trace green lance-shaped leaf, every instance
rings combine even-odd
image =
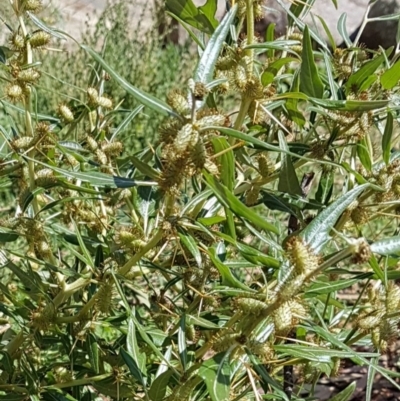
[[[179,116],[174,112],[170,106],[153,96],[144,92],[137,88],[132,85],[123,78],[112,68],[108,64],[100,55],[88,46],[84,45],[80,45],[94,60],[98,62],[101,66],[113,79],[117,83],[125,90],[137,100],[141,103],[163,115],[167,116],[171,116],[179,118]]]
[[[356,200],[359,195],[370,185],[368,184],[363,184],[353,189],[335,201],[318,215],[314,219],[300,235],[308,245],[316,251],[319,251],[330,238],[329,234],[332,229],[341,215],[352,202]]]
[[[91,365],[92,370],[97,374],[99,374],[99,359],[98,344],[96,339],[94,335],[90,333],[87,337],[86,346],[87,344],[87,353],[89,357],[89,361]]]
[[[261,82],[263,86],[266,86],[272,83],[280,69],[287,64],[294,62],[298,62],[300,61],[296,58],[292,57],[286,57],[277,60],[270,64],[264,71],[261,76]]]
[[[200,368],[198,374],[204,381],[206,385],[212,401],[228,401],[230,393],[230,376],[231,372],[229,360],[229,352],[224,352],[218,354],[204,362]]]
[[[311,10],[313,5],[315,2],[315,0],[306,0],[304,1],[298,2],[294,2],[291,4],[290,11],[291,11],[293,16],[297,17],[298,19],[303,20],[308,14]],[[291,15],[288,15],[288,24],[292,26],[295,21]]]
[[[212,33],[218,24],[218,22],[214,17],[216,9],[216,2],[212,0],[208,0],[203,6],[197,8],[192,0],[166,0],[165,3],[166,9],[172,16],[197,29],[208,34]]]
[[[360,140],[357,144],[357,154],[363,166],[366,170],[370,172],[372,168],[372,156],[370,152],[369,141],[364,136],[364,138]]]
[[[230,27],[235,17],[237,9],[237,5],[235,5],[225,16],[211,37],[200,59],[195,72],[194,77],[195,82],[201,82],[207,85],[213,78],[214,68],[224,42],[227,35],[230,30]]]
[[[3,242],[12,242],[16,240],[17,240],[20,235],[18,232],[14,231],[1,227],[0,228],[0,243]]]
[[[221,275],[222,280],[222,284],[230,287],[237,288],[249,291],[251,291],[249,287],[248,287],[240,281],[233,275],[228,266],[225,265],[219,258],[216,251],[215,247],[211,247],[208,251],[210,258],[214,265],[218,270]]]
[[[388,57],[391,53],[394,47],[387,49],[386,52],[366,63],[356,72],[350,76],[346,84],[347,91],[356,91],[362,86],[363,82],[371,76],[380,66],[385,60],[385,57]]]
[[[270,231],[274,233],[278,233],[278,228],[268,222],[254,211],[242,203],[232,192],[228,190],[225,186],[218,182],[217,178],[205,172],[204,173],[205,177],[208,185],[212,190],[215,195],[222,205],[232,210],[233,213],[238,216],[246,219],[255,225],[267,231]]]
[[[295,169],[294,168],[291,157],[287,154],[282,154],[282,164],[279,176],[278,189],[279,191],[293,195],[297,195],[302,196],[302,191],[299,184]],[[286,151],[289,151],[289,149],[284,136],[280,130],[279,132],[279,142],[280,148]]]
[[[302,113],[298,108],[298,106],[299,100],[295,98],[289,98],[286,102],[286,108],[290,119],[301,128],[305,125],[305,119]],[[291,88],[291,92],[298,93],[300,89],[300,81],[298,71],[293,75],[293,79]]]
[[[365,273],[354,278],[342,280],[338,280],[334,282],[328,281],[314,281],[312,285],[306,290],[306,297],[314,297],[323,294],[327,294],[347,288],[367,278],[371,277],[373,273]]]
[[[356,382],[353,382],[349,385],[343,390],[332,398],[331,397],[330,401],[347,401],[351,399],[354,392],[356,388]]]
[[[121,354],[124,360],[131,372],[134,377],[144,386],[146,382],[145,375],[146,377],[146,355],[140,352],[137,342],[135,322],[133,318],[131,317],[128,322],[128,330],[126,343],[127,345],[127,352],[121,347]]]
[[[155,183],[139,181],[128,178],[116,176],[109,175],[104,173],[93,171],[84,172],[76,171],[72,171],[61,168],[45,163],[35,160],[35,163],[40,164],[49,168],[65,177],[73,178],[79,180],[83,182],[87,182],[94,186],[98,187],[121,188],[128,188],[140,185],[149,186],[155,185]],[[29,160],[34,160],[26,156],[24,157]]]
[[[389,90],[393,88],[393,87],[397,85],[400,79],[400,60],[397,62],[381,75],[380,80],[381,84],[384,89]]]
[[[229,191],[233,191],[235,180],[235,159],[234,154],[232,149],[230,149],[230,145],[226,138],[222,137],[217,137],[211,140],[216,154],[221,153],[221,154],[218,158],[218,163],[219,161],[221,175],[220,177],[223,185],[225,185]],[[233,236],[231,237],[236,237],[236,229],[234,221],[234,215],[229,208],[225,208],[226,223],[225,224],[226,230]]]
[[[302,60],[300,72],[300,91],[311,97],[316,98],[322,98],[324,89],[324,86],[320,77],[318,71],[316,64],[315,64],[310,35],[307,25],[304,30],[303,37],[303,41]]]
[[[393,255],[400,255],[400,236],[395,236],[397,237],[390,237],[379,240],[373,243],[370,247],[372,252],[382,255],[386,256]]]
[[[179,355],[183,370],[185,372],[187,367],[188,359],[188,355],[186,343],[186,315],[183,313],[181,317],[179,326],[178,331],[178,349]]]
[[[194,258],[199,268],[202,268],[202,257],[199,249],[195,240],[190,234],[190,233],[185,230],[181,227],[178,227],[178,235],[182,243],[188,250]]]
[[[171,370],[167,370],[158,376],[153,382],[148,393],[149,397],[151,401],[162,401],[165,397],[168,386],[171,377],[174,372]]]
[[[384,132],[382,139],[382,143],[383,159],[386,165],[388,165],[390,161],[390,156],[392,144],[393,126],[393,114],[389,111],[388,111],[386,120],[386,124]]]
[[[388,100],[365,101],[351,100],[333,100],[325,99],[309,98],[309,101],[314,104],[320,106],[324,108],[329,109],[340,111],[361,112],[379,109],[387,106],[389,102]]]
[[[342,37],[347,47],[348,47],[352,46],[352,43],[347,31],[346,25],[347,15],[346,13],[343,13],[339,18],[337,25],[337,29],[339,33]]]

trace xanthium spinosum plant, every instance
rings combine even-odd
[[[73,68],[90,70],[84,88],[69,81],[68,95],[60,92],[51,112],[38,109],[53,75],[46,70],[46,55],[71,36],[47,25],[41,16],[48,6],[39,0],[11,0],[4,25],[9,31],[8,39],[0,49],[1,154],[0,169],[2,196],[0,227],[1,256],[0,305],[1,316],[0,399],[15,400],[161,400],[302,400],[312,396],[320,376],[340,376],[342,360],[369,367],[366,399],[370,399],[376,372],[399,389],[395,373],[379,365],[380,356],[391,350],[398,340],[400,293],[398,206],[400,191],[400,157],[396,150],[400,69],[397,52],[392,49],[369,50],[345,36],[345,49],[326,42],[305,21],[314,1],[295,2],[286,10],[289,20],[286,35],[277,38],[271,25],[263,38],[255,32],[255,21],[262,19],[265,9],[260,0],[229,1],[222,21],[215,19],[216,0],[198,8],[190,1],[166,1],[166,10],[182,22],[200,55],[190,80],[171,90],[163,100],[129,82],[101,56],[115,44],[105,41],[101,51],[82,43],[80,50],[91,62]],[[148,109],[163,119],[151,141],[138,152],[127,146],[136,133],[131,124]],[[126,111],[122,99],[109,95],[106,89],[118,87],[141,105]],[[340,395],[342,401],[350,398],[356,388],[353,382]],[[361,29],[368,28],[368,9]]]

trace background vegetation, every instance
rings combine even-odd
[[[286,36],[275,38],[273,25],[262,39],[254,33],[254,23],[265,12],[260,1],[242,0],[230,5],[222,22],[215,20],[216,0],[197,8],[190,1],[166,0],[166,9],[184,25],[190,39],[186,46],[165,44],[163,37],[131,35],[124,2],[107,9],[93,33],[87,33],[79,50],[52,54],[49,47],[61,47],[68,34],[47,26],[41,18],[41,0],[14,0],[5,16],[10,39],[1,48],[1,185],[3,197],[0,225],[1,289],[0,400],[149,400],[312,400],[320,377],[339,375],[342,360],[368,367],[366,400],[370,400],[377,373],[399,388],[398,373],[380,366],[380,357],[398,341],[400,295],[398,266],[400,247],[397,225],[400,177],[399,153],[395,150],[400,66],[397,49],[368,50],[348,38],[343,17],[337,24],[347,47],[339,50],[331,40],[329,46],[303,21],[314,1],[294,3],[287,11],[289,23]],[[356,389],[353,382],[333,399],[348,401]],[[351,289],[352,298],[342,296]]]

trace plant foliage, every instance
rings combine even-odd
[[[397,224],[400,190],[400,160],[395,148],[399,104],[397,55],[389,49],[372,52],[349,40],[343,16],[338,24],[348,48],[331,50],[304,20],[314,1],[297,2],[288,9],[289,25],[286,36],[275,39],[270,27],[265,43],[256,36],[253,23],[265,13],[260,0],[231,2],[222,21],[215,20],[216,0],[197,7],[190,1],[166,0],[167,12],[183,25],[199,48],[199,58],[189,80],[164,96],[147,90],[125,72],[136,56],[128,51],[117,64],[109,59],[117,47],[114,40],[105,40],[102,49],[83,42],[76,54],[91,63],[72,65],[79,80],[57,90],[57,106],[52,109],[44,98],[52,76],[56,86],[61,83],[47,69],[44,53],[70,35],[50,27],[40,18],[41,0],[14,0],[9,6],[9,36],[0,53],[2,206],[0,224],[0,336],[0,400],[143,400],[150,401],[213,400],[300,400],[313,398],[319,377],[339,374],[342,360],[369,367],[366,399],[370,399],[376,372],[397,386],[397,374],[380,366],[379,358],[397,342],[400,299],[399,274],[400,240]],[[154,113],[154,135],[138,149],[130,145],[138,133],[131,126],[144,113]],[[357,387],[353,382],[333,399],[349,400]],[[132,101],[123,108],[114,88],[120,88]],[[168,65],[170,82],[177,82],[177,67]],[[152,56],[142,76],[159,64]],[[119,35],[127,29],[128,20],[122,18]],[[170,50],[157,49],[165,56]]]

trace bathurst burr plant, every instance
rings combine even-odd
[[[266,10],[261,0],[229,1],[222,21],[216,20],[216,0],[197,8],[191,1],[166,0],[166,11],[181,22],[195,46],[189,50],[198,55],[191,79],[172,89],[163,100],[129,82],[102,57],[118,43],[105,40],[101,50],[82,44],[79,51],[91,62],[75,64],[75,69],[89,71],[85,85],[69,82],[68,91],[57,93],[52,112],[40,110],[40,96],[52,91],[47,53],[59,50],[72,32],[63,32],[44,23],[45,1],[11,0],[4,26],[9,30],[8,41],[0,48],[1,132],[0,285],[0,400],[169,400],[300,400],[314,397],[315,385],[322,376],[341,375],[341,361],[368,366],[366,399],[370,399],[376,373],[398,387],[397,374],[379,365],[380,356],[390,350],[398,339],[400,292],[398,213],[400,178],[400,154],[396,151],[400,69],[397,51],[390,49],[370,50],[350,41],[342,21],[339,28],[347,47],[339,50],[331,39],[328,47],[314,25],[306,25],[314,1],[294,2],[286,11],[289,22],[285,36],[275,37],[273,25],[263,35],[255,33],[255,23]],[[137,133],[131,123],[148,109],[164,119],[146,146],[137,153],[129,145]],[[124,99],[108,95],[118,85],[126,96],[141,104],[134,109],[123,109]],[[353,382],[336,399],[348,400],[356,387]],[[362,28],[369,27],[367,12]],[[134,60],[124,59],[124,68]],[[325,23],[326,37],[332,38]],[[286,7],[278,0],[275,7]]]

